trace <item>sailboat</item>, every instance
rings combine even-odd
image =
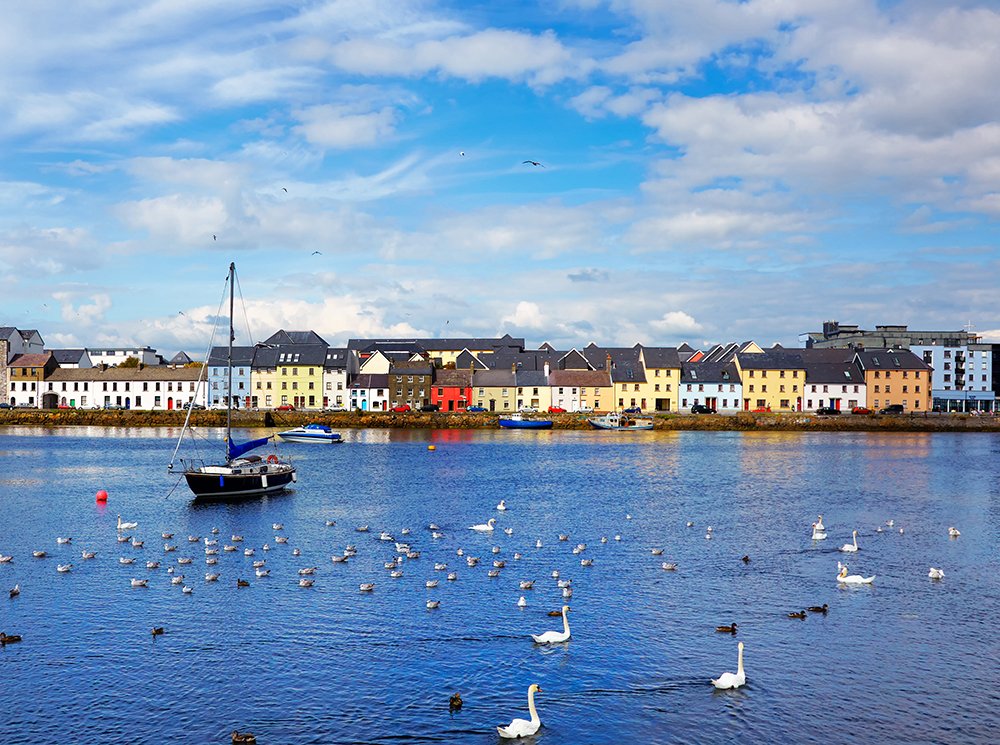
[[[273,454],[265,458],[247,453],[268,443],[272,436],[252,440],[238,444],[232,440],[232,410],[233,406],[232,383],[232,350],[235,337],[233,319],[235,280],[235,264],[231,262],[227,280],[229,284],[229,336],[227,357],[228,383],[226,430],[226,447],[224,463],[213,465],[184,462],[184,476],[196,500],[223,500],[251,498],[283,491],[296,480],[296,468],[290,463],[283,461]],[[182,441],[191,415],[190,407],[175,453],[175,457]],[[167,470],[172,472],[174,459],[172,458]]]

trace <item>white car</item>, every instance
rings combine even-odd
[[[587,414],[594,413],[594,409],[591,407],[581,407],[576,410],[579,413],[585,413]]]
[[[522,406],[519,410],[519,412],[524,413],[537,413],[538,411],[537,407],[527,406]]]

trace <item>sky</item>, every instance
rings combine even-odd
[[[1000,343],[1000,95],[1000,6],[991,0],[452,0],[38,0],[5,6],[0,50],[0,325],[39,329],[49,348],[141,344],[200,357],[209,343],[229,262],[235,261],[246,317],[237,317],[238,343],[264,339],[279,328],[316,331],[334,346],[352,337],[491,336],[509,333],[537,346],[708,344],[747,340],[796,346],[827,319],[862,325],[905,324],[920,330],[972,330]]]

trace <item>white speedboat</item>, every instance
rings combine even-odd
[[[652,419],[644,418],[639,418],[624,414],[620,414],[616,412],[612,412],[603,416],[589,418],[588,421],[594,428],[605,430],[628,431],[653,430],[654,423]]]
[[[333,432],[329,426],[320,424],[311,423],[304,426],[297,427],[287,431],[278,433],[278,435],[283,441],[302,443],[330,443],[335,444],[343,442],[340,434]]]

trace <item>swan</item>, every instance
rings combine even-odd
[[[949,537],[955,538],[961,535],[960,531],[954,527],[949,527],[948,530]]]
[[[812,540],[824,540],[827,538],[827,534],[823,528],[818,527],[819,523],[813,523],[812,528]]]
[[[542,548],[542,543],[541,539],[537,539],[535,545],[536,548]]]
[[[943,569],[931,567],[929,570],[928,577],[932,579],[941,579],[944,577],[944,573]]]
[[[517,606],[522,608],[527,606],[527,601],[525,597],[524,596],[520,596],[519,600],[517,602]]]
[[[738,664],[736,673],[725,672],[716,679],[712,679],[711,682],[715,688],[720,690],[735,689],[745,684],[746,680],[743,664],[743,654],[744,646],[743,642],[738,642]]]
[[[379,536],[379,540],[388,542],[390,541],[394,541],[393,537],[390,533],[386,531],[382,531]],[[277,542],[278,538],[276,535],[275,539]]]
[[[270,569],[256,569],[255,572],[256,577],[259,578],[266,577],[270,575]]]
[[[847,565],[842,565],[838,563],[840,570],[837,576],[838,582],[848,584],[871,584],[875,578],[874,575],[866,578],[859,575],[847,575],[848,569]]]
[[[541,722],[534,704],[534,694],[543,690],[536,684],[531,684],[528,689],[528,705],[530,716],[530,720],[515,718],[509,725],[503,726],[497,726],[497,731],[501,738],[512,739],[530,736],[535,734],[539,730]]]
[[[123,522],[119,513],[117,516],[117,530],[121,531],[125,530],[129,530],[138,527],[138,522]]]
[[[193,593],[193,589],[189,586],[184,586],[182,589],[182,593],[185,594],[191,594]]]
[[[505,504],[505,500],[502,499],[495,508],[499,511],[504,511],[507,509]]]
[[[513,532],[513,529],[509,527],[505,528],[504,528],[503,532],[508,536],[512,536]]]
[[[484,524],[479,524],[468,527],[471,530],[479,532],[492,532],[496,523],[497,522],[495,518],[491,518]]]
[[[566,586],[562,588],[562,597],[569,599],[572,595],[573,591],[571,586]]]
[[[569,606],[564,605],[562,608],[563,628],[563,632],[553,631],[549,631],[539,635],[531,635],[534,642],[540,644],[548,644],[564,642],[568,640],[571,635],[567,615],[570,610]]]
[[[849,552],[853,553],[859,550],[856,539],[857,535],[857,531],[855,529],[852,534],[853,543],[849,544],[845,544],[839,549],[843,552]]]
[[[825,531],[825,526],[823,522],[823,515],[819,514],[816,523],[813,524],[813,529],[821,532]]]
[[[177,585],[182,584],[184,580],[184,575],[177,575],[171,578],[171,585]]]
[[[72,542],[72,537],[57,537],[56,541],[58,545],[59,544],[68,544]]]

